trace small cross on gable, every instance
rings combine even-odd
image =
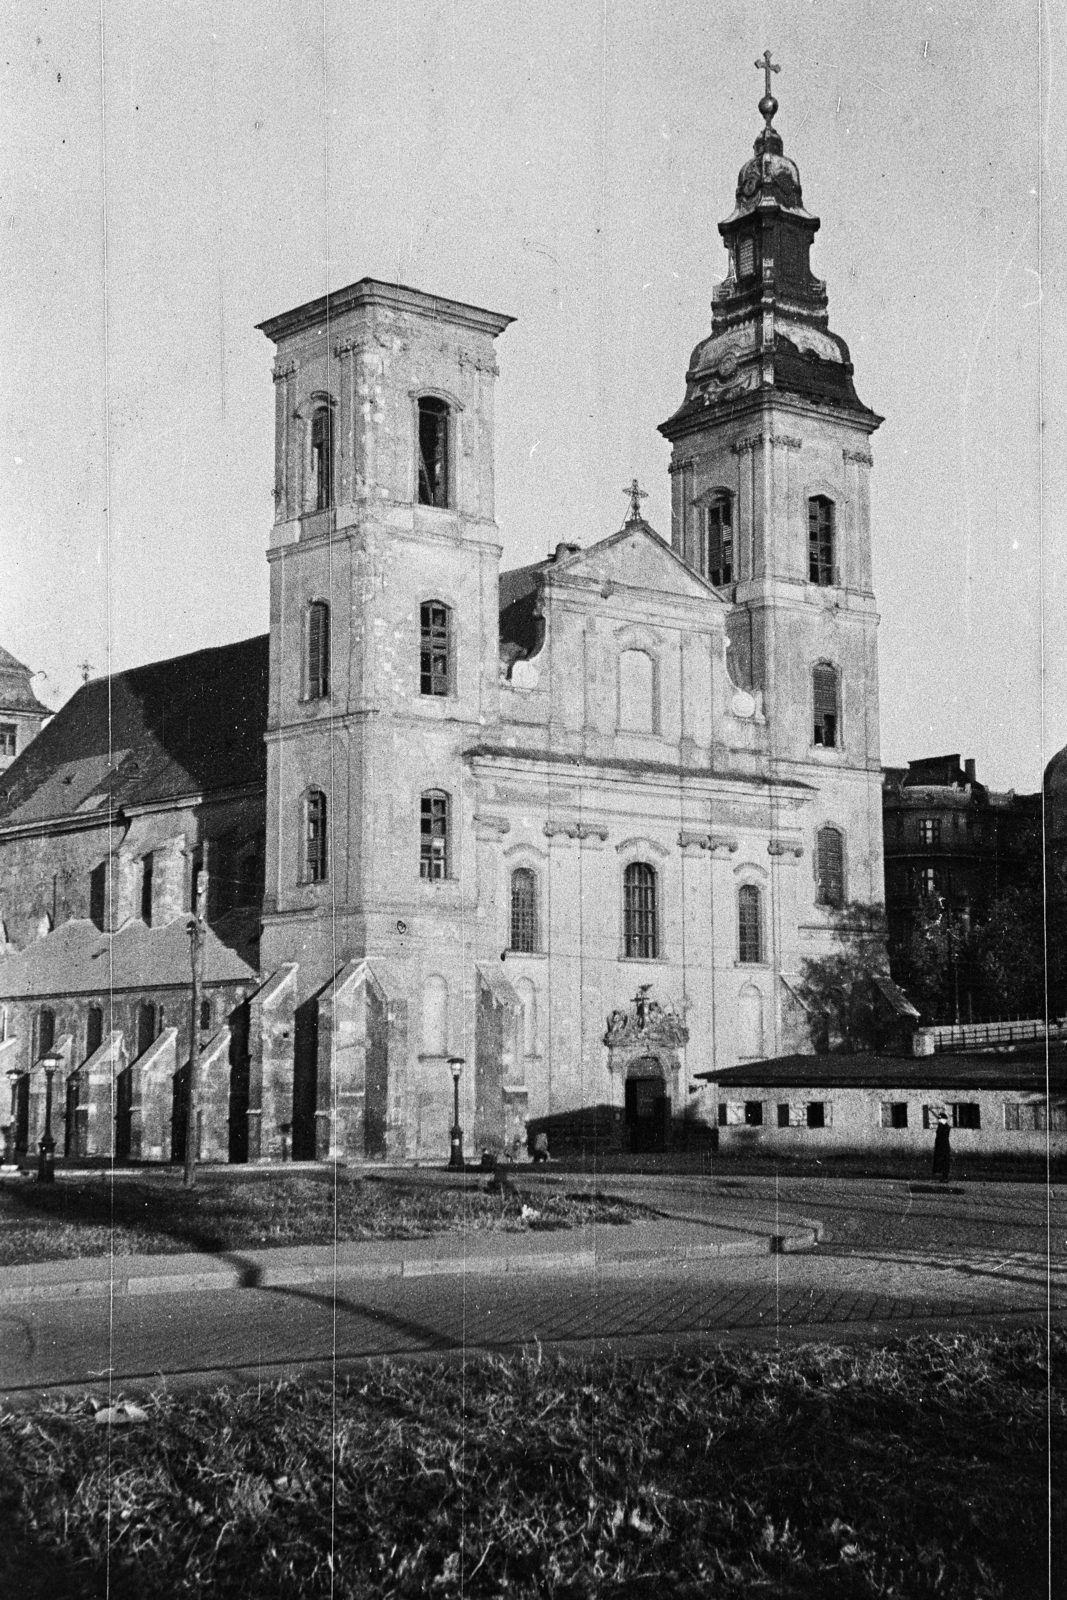
[[[634,477],[629,485],[623,488],[622,492],[629,497],[630,509],[627,521],[631,523],[643,521],[640,502],[648,496],[647,492],[640,488],[636,477]]]

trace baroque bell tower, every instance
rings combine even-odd
[[[737,686],[760,695],[766,722],[763,745],[766,777],[798,780],[816,792],[811,849],[818,900],[819,828],[839,831],[845,899],[877,905],[882,899],[877,617],[872,586],[870,523],[870,438],[883,420],[857,397],[848,345],[829,329],[827,286],[811,273],[810,251],[821,222],[804,207],[799,171],[772,122],[779,105],[771,93],[771,74],[779,70],[767,51],[757,65],[767,79],[759,110],[765,122],[738,177],[734,209],[718,227],[728,254],[727,276],[713,291],[711,333],[696,346],[689,363],[684,403],[660,428],[672,448],[672,543],[676,552],[713,584],[729,606],[729,672]]]

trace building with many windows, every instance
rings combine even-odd
[[[661,1142],[681,1115],[716,1122],[707,1072],[810,1047],[809,1018],[797,990],[806,963],[848,942],[847,906],[880,906],[883,880],[875,606],[870,565],[870,438],[881,419],[856,397],[847,345],[828,329],[827,292],[808,264],[818,220],[804,208],[797,165],[785,156],[768,95],[762,128],[722,225],[728,272],[714,293],[711,331],[692,352],[681,406],[660,428],[671,447],[672,525],[669,542],[643,520],[636,482],[625,525],[502,575],[494,499],[493,415],[497,346],[510,317],[368,278],[262,324],[275,349],[276,449],[264,775],[248,755],[249,787],[265,804],[259,936],[232,988],[243,1017],[239,1052],[216,1051],[205,1071],[204,1147],[253,1159],[441,1156],[451,1120],[452,1068],[461,1060],[461,1117],[475,1151],[521,1145],[527,1121],[600,1106],[635,1145]],[[32,966],[76,918],[106,950],[153,934],[137,896],[137,863],[163,846],[101,768],[84,795],[106,826],[78,856],[80,902],[57,899],[51,925],[13,918],[15,950],[0,965],[0,1003],[8,1004],[6,1058],[32,1077],[41,1052],[33,1021]],[[59,749],[51,767],[16,763],[0,824],[0,896],[13,905],[26,898],[16,833],[28,805],[37,807],[39,878],[88,824],[78,804],[60,804]],[[120,1086],[98,1127],[130,1104],[156,1129],[171,1102],[148,1041],[125,1019]],[[219,834],[194,786],[164,797],[183,807],[185,856]],[[64,1014],[69,1075],[85,1072],[86,1023]],[[252,709],[218,699],[207,712],[215,736]],[[95,916],[91,873],[102,869],[109,923]],[[167,914],[187,921],[192,879]]]

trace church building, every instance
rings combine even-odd
[[[534,565],[503,573],[494,504],[494,387],[509,316],[367,277],[261,325],[275,349],[275,497],[266,696],[219,707],[241,723],[240,750],[257,715],[266,751],[239,773],[223,737],[218,780],[186,751],[183,783],[160,795],[152,826],[170,841],[169,894],[143,888],[147,825],[120,826],[115,768],[100,767],[95,810],[64,809],[55,771],[78,696],[51,724],[56,760],[15,761],[0,806],[0,906],[10,941],[0,963],[3,1065],[31,1080],[38,1066],[34,1011],[60,1004],[32,976],[52,940],[114,946],[136,926],[138,961],[171,930],[176,994],[189,968],[186,928],[196,870],[246,884],[212,903],[240,924],[217,952],[219,1007],[208,1044],[200,1150],[225,1160],[440,1158],[448,1148],[455,1072],[469,1152],[518,1150],[529,1123],[597,1109],[614,1140],[639,1148],[663,1144],[679,1124],[716,1123],[713,1074],[761,1058],[811,1050],[810,1019],[797,988],[807,959],[833,954],[848,937],[848,906],[880,907],[883,877],[876,629],[870,550],[870,438],[882,420],[857,398],[847,344],[829,329],[826,290],[808,263],[819,220],[804,208],[797,165],[783,153],[768,76],[762,127],[721,230],[727,274],[713,292],[711,332],[695,345],[679,407],[659,428],[671,447],[672,521],[669,540],[644,520],[636,481],[625,525],[558,546]],[[166,1160],[178,1147],[165,1128],[189,1052],[189,1025],[175,1032],[161,1073],[158,1045],[119,1023],[94,1050],[110,1048],[113,1071],[89,1070],[80,997],[70,992],[48,1043],[96,1107],[85,1154],[107,1155],[120,1111],[127,1154]],[[46,858],[70,855],[82,823],[100,842],[96,916],[72,895],[41,922],[13,915],[30,879],[49,881]],[[170,738],[155,714],[141,743],[154,751]],[[241,667],[253,685],[259,641],[249,641]],[[254,933],[247,927],[251,884],[262,908]],[[138,985],[136,961],[125,968],[129,1004]],[[256,855],[257,794],[265,809]],[[163,825],[171,801],[182,825]]]

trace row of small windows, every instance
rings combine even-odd
[[[136,1057],[143,1055],[163,1032],[167,1024],[163,1007],[149,1001],[141,1001],[136,1010]],[[51,1007],[40,1007],[34,1016],[32,1052],[34,1061],[53,1052],[56,1038],[56,1015]],[[104,1008],[98,1004],[89,1004],[86,1013],[85,1038],[85,1057],[90,1057],[102,1046],[104,1031]],[[213,1004],[210,998],[201,999],[199,1010],[199,1029],[201,1033],[210,1032],[213,1019]]]
[[[734,497],[725,491],[716,495],[706,508],[698,553],[698,566],[701,573],[715,587],[730,585],[735,579]],[[833,586],[836,581],[835,505],[827,496],[817,495],[808,499],[808,575],[810,583],[819,586]]]
[[[451,608],[436,599],[420,605],[420,694],[428,696],[448,696],[453,690],[454,681],[453,658],[453,629]],[[307,700],[326,699],[330,693],[330,610],[327,602],[315,600],[307,608],[304,694]]]
[[[450,475],[451,439],[451,411],[446,401],[431,396],[423,396],[417,402],[416,497],[419,504],[443,508],[452,505]],[[319,512],[329,509],[334,503],[334,417],[332,404],[322,403],[312,412],[309,425],[310,471],[306,504],[308,510]]]
[[[1067,1105],[1060,1103],[1049,1107],[1044,1100],[1030,1103],[1003,1102],[1003,1126],[1006,1131],[1067,1131]],[[776,1102],[776,1125],[781,1128],[798,1127],[821,1128],[831,1126],[832,1102],[815,1100],[804,1102]],[[766,1105],[760,1100],[718,1103],[718,1122],[720,1126],[764,1126]],[[982,1130],[980,1102],[949,1102],[944,1108],[954,1129],[976,1131]],[[909,1124],[910,1105],[906,1102],[880,1102],[878,1109],[879,1127],[889,1130],[907,1130]],[[926,1131],[935,1129],[941,1107],[923,1104],[921,1108],[921,1126]]]
[[[656,869],[644,861],[628,864],[623,875],[624,954],[631,959],[657,959],[661,951],[659,885]],[[420,796],[420,877],[427,881],[444,881],[452,876],[450,795],[442,791],[428,791]],[[538,886],[536,872],[524,866],[512,872],[510,899],[510,948],[518,953],[538,949]],[[844,902],[844,841],[839,829],[828,826],[818,831],[816,842],[816,903],[839,908]],[[305,880],[313,884],[326,881],[328,862],[327,797],[321,790],[310,790],[305,797]],[[760,963],[764,960],[762,898],[758,885],[744,884],[738,891],[738,959],[743,963]]]

